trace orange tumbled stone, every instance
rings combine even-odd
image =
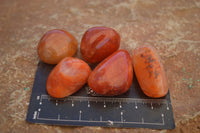
[[[82,55],[82,56],[87,62],[92,63],[96,63],[101,61],[110,55],[118,49],[120,45],[120,37],[119,35],[114,29],[106,27],[93,27],[86,31],[83,36],[81,42],[80,51]]]
[[[150,97],[157,98],[162,97],[166,95],[168,91],[168,87],[166,75],[160,57],[157,53],[156,49],[152,46],[147,45],[143,45],[136,48],[132,52],[132,60],[135,73],[140,86],[142,90],[146,95]]]
[[[97,93],[102,95],[111,96],[119,95],[124,93],[129,90],[130,87],[132,82],[133,76],[133,70],[131,60],[131,58],[129,54],[126,50],[118,50],[101,62],[91,73],[89,77],[88,82],[89,87]]]
[[[76,53],[77,49],[78,42],[77,41],[74,36],[67,32],[67,31],[55,29],[55,30],[48,31],[47,33],[43,35],[43,36],[40,40],[38,44],[38,54],[41,60],[46,63],[51,64],[56,64],[64,58],[67,57],[72,56]]]
[[[48,77],[46,85],[46,88],[49,95],[56,98],[62,98],[70,95],[76,92],[86,83],[88,78],[91,71],[91,70],[87,63],[79,59],[71,57],[67,57],[57,64]]]

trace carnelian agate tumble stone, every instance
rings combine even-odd
[[[74,36],[67,32],[68,31],[60,30],[56,30],[58,29],[49,31],[45,34],[43,36],[40,40],[38,46],[38,54],[41,60],[46,63],[51,64],[56,64],[62,60],[63,58],[67,57],[72,56],[76,53],[77,49],[77,45],[78,45],[77,41]]]
[[[105,27],[93,27],[86,31],[82,38],[80,49],[82,56],[87,62],[92,63],[96,63],[101,61],[110,55],[118,49],[120,45],[120,37],[119,35],[114,29]]]
[[[92,72],[89,77],[88,82],[89,87],[97,93],[102,95],[111,96],[119,95],[124,93],[129,90],[130,87],[132,82],[133,76],[133,70],[131,60],[131,58],[129,54],[126,50],[118,50],[101,62]]]
[[[156,50],[153,46],[144,45],[136,48],[132,53],[132,59],[135,73],[140,86],[142,90],[146,95],[150,97],[157,98],[162,97],[166,95],[168,91],[168,86],[166,77],[163,65],[162,66],[161,60]]]
[[[71,57],[67,57],[62,60],[62,61],[58,63],[54,69],[53,69],[48,77],[46,85],[47,91],[50,96],[57,98],[62,98],[70,95],[76,92],[86,83],[91,70],[87,63],[79,59]]]

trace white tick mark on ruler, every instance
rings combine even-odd
[[[122,107],[121,102],[120,101],[119,106],[121,109]]]
[[[142,116],[142,123],[144,123],[144,118]]]
[[[161,114],[163,124],[162,122],[163,126],[165,124],[164,119],[164,114]]]
[[[102,121],[102,116],[100,116],[100,121]]]
[[[139,108],[138,107],[136,101],[135,104],[135,109]]]
[[[58,104],[58,100],[56,100],[56,107]]]
[[[106,108],[106,105],[104,100],[104,108]]]
[[[60,120],[60,114],[58,114],[58,120]]]
[[[33,118],[34,119],[36,119],[37,113],[37,111],[34,111]]]
[[[39,117],[39,113],[38,111],[37,118],[38,120]]]
[[[80,109],[79,114],[79,122],[81,120],[81,116],[82,112]]]
[[[121,112],[121,122],[123,122],[123,112]]]
[[[153,106],[151,101],[151,108],[153,111]]]
[[[38,111],[41,111],[41,108],[39,108]]]
[[[167,110],[169,110],[169,107],[167,102]]]
[[[169,110],[169,107],[167,107],[167,110]]]
[[[40,103],[39,103],[41,106],[43,97],[41,94],[41,98],[39,95]]]
[[[90,104],[88,100],[88,107],[90,107]]]
[[[41,99],[40,98],[40,96],[37,96],[37,100]]]
[[[72,107],[74,107],[74,101],[72,99]]]

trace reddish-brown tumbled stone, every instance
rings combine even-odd
[[[105,27],[93,27],[86,31],[82,38],[80,49],[82,56],[87,62],[92,63],[96,63],[101,61],[110,55],[118,49],[120,45],[120,37],[119,35],[114,29]]]
[[[129,54],[126,50],[119,50],[115,52],[103,61],[93,70],[89,77],[88,82],[89,87],[99,94],[109,96],[119,95],[124,93],[129,90],[130,87],[132,82],[133,76],[133,70],[131,62],[131,58]]]

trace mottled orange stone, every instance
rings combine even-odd
[[[49,95],[56,98],[62,98],[70,95],[76,92],[86,83],[88,78],[91,71],[91,69],[88,65],[88,64],[81,60],[76,58],[71,57],[67,57],[57,64],[48,77],[46,85],[46,88]]]
[[[78,45],[77,41],[74,36],[67,32],[67,31],[55,29],[55,30],[48,31],[47,33],[43,35],[43,36],[40,40],[38,46],[38,54],[41,60],[46,63],[51,64],[56,64],[62,60],[63,58],[67,57],[72,56],[76,53],[77,49],[77,45]]]
[[[86,31],[82,38],[80,49],[82,56],[87,62],[92,63],[96,63],[101,61],[110,55],[118,49],[120,45],[120,37],[119,35],[114,29],[105,27],[93,27]]]
[[[160,57],[157,53],[156,49],[152,46],[147,45],[143,45],[136,48],[132,52],[132,60],[135,73],[140,86],[142,90],[146,95],[150,97],[157,98],[162,97],[166,95],[168,91],[168,87],[166,75]]]
[[[101,62],[92,72],[89,77],[88,82],[89,87],[97,93],[102,95],[111,96],[119,95],[124,93],[129,90],[130,87],[132,82],[133,76],[133,70],[131,60],[131,58],[129,54],[126,50],[118,50]]]

